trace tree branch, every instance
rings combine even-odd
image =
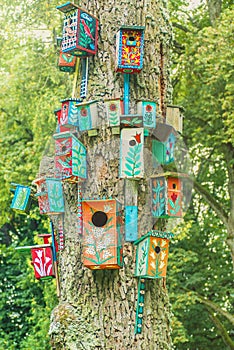
[[[222,309],[221,307],[210,300],[206,299],[200,295],[196,293],[199,301],[207,306],[217,313],[224,316],[224,317],[230,321],[233,326],[234,324],[234,316],[228,312]]]
[[[222,338],[224,343],[227,345],[230,350],[234,350],[234,343],[227,332],[225,328],[220,321],[214,314],[212,310],[208,306],[207,309],[209,313],[210,317],[212,320],[217,329],[220,334]]]

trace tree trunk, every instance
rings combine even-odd
[[[66,207],[64,219],[65,247],[60,253],[59,260],[61,295],[58,306],[53,310],[50,331],[52,345],[53,349],[119,349],[164,350],[172,348],[170,334],[170,310],[167,290],[162,280],[145,280],[145,303],[143,319],[142,333],[135,336],[134,331],[138,290],[138,279],[134,278],[135,258],[135,247],[132,243],[124,242],[123,247],[123,268],[115,270],[104,270],[92,271],[84,267],[82,263],[82,236],[77,233],[77,184],[64,183],[64,187],[66,199]],[[168,18],[165,0],[154,1],[124,0],[114,2],[113,0],[95,0],[76,3],[99,19],[99,31],[98,52],[96,56],[90,59],[88,90],[87,100],[98,100],[98,117],[102,124],[99,128],[97,136],[90,137],[86,134],[79,134],[78,138],[85,146],[87,150],[87,164],[88,176],[86,181],[80,184],[83,198],[117,198],[123,205],[126,200],[128,184],[128,180],[120,179],[118,175],[120,142],[120,135],[113,135],[106,122],[105,109],[103,99],[123,97],[123,74],[115,72],[115,35],[121,25],[130,25],[145,26],[144,64],[143,71],[139,74],[130,75],[130,112],[134,113],[137,99],[145,98],[157,100],[157,115],[164,117],[166,103],[170,101],[171,89],[169,79],[169,52],[171,41],[171,29]],[[137,182],[138,224],[138,238],[156,226],[150,214],[150,199],[149,180],[150,172],[146,172],[147,176]]]

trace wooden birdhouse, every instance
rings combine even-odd
[[[84,131],[94,129],[96,129],[98,125],[98,118],[97,105],[97,101],[87,101],[89,102],[85,102],[77,104],[78,115],[79,123],[79,129],[80,131]]]
[[[53,136],[55,140],[55,166],[57,175],[64,180],[68,179],[67,180],[71,182],[79,180],[84,180],[87,176],[86,153],[86,149],[84,145],[71,133],[67,132],[61,132],[63,133],[54,134]]]
[[[106,112],[107,113],[108,125],[111,127],[118,127],[120,124],[120,115],[122,115],[124,111],[123,100],[119,98],[117,98],[115,99],[105,100]]]
[[[144,37],[144,27],[140,26],[121,26],[116,36],[116,72],[129,73],[138,73],[142,70],[143,66],[143,59]]]
[[[132,127],[138,128],[143,127],[143,119],[142,115],[135,114],[133,115],[121,115],[120,118],[120,126],[124,128],[129,128],[127,127],[134,128]]]
[[[114,199],[109,199],[105,200],[83,200],[82,204],[83,216],[83,262],[85,266],[92,270],[99,269],[119,269],[123,265],[122,248],[122,235],[123,223],[121,215],[121,207],[119,202]]]
[[[74,56],[68,53],[62,52],[62,50],[60,50],[59,55],[59,59],[58,64],[59,70],[63,72],[67,72],[71,73],[75,71],[76,61],[77,60],[76,56]]]
[[[143,157],[144,139],[144,128],[127,128],[121,130],[120,151],[120,169],[119,174],[120,178],[128,178],[137,180],[144,177],[144,161]]]
[[[166,123],[174,127],[175,130],[181,133],[182,133],[183,129],[183,117],[181,112],[181,108],[177,106],[168,105],[166,111]]]
[[[154,101],[147,100],[137,101],[137,113],[143,116],[143,126],[146,128],[155,128],[156,126],[156,102]]]
[[[62,102],[61,111],[58,115],[58,123],[60,127],[72,128],[73,127],[78,127],[78,114],[77,103],[81,101],[79,99],[75,99],[69,98],[71,99],[65,99],[60,102]]]
[[[152,190],[152,216],[155,217],[165,218],[176,217],[182,217],[182,201],[183,197],[182,188],[182,174],[172,173],[166,173],[162,174],[156,175],[151,178]]]
[[[90,14],[86,11],[82,9],[75,4],[71,2],[66,2],[65,4],[58,6],[57,5],[57,9],[64,13],[63,33],[61,46],[62,52],[67,53],[72,53],[72,55],[85,57],[96,54],[97,50],[98,30],[98,22],[97,18]]]
[[[15,187],[10,189],[14,194],[14,196],[12,200],[11,207],[13,209],[21,211],[26,211],[26,213],[29,209],[31,204],[31,196],[30,198],[31,188],[27,186],[18,185],[20,184],[11,183],[12,187],[13,186]]]
[[[174,150],[176,139],[176,132],[173,127],[166,124],[164,124],[158,123],[156,128],[153,132],[152,137],[153,135],[152,144],[153,166],[156,166],[155,167],[160,164],[168,164],[174,161]]]
[[[36,195],[38,198],[39,207],[41,215],[42,214],[50,214],[50,215],[63,213],[64,211],[64,205],[63,192],[62,183],[59,179],[42,177],[33,181],[33,183],[37,185],[37,191]]]
[[[134,243],[137,247],[136,256],[136,263],[135,276],[137,277],[155,279],[159,278],[166,277],[167,266],[169,246],[169,239],[173,237],[172,233],[163,232],[152,230],[145,235],[140,238]]]
[[[54,269],[53,264],[53,256],[52,247],[34,247],[36,248],[31,248],[32,263],[34,270],[34,272],[36,279],[48,279],[54,277],[55,277]]]

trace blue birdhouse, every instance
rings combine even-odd
[[[156,103],[155,101],[147,100],[137,101],[137,110],[138,114],[143,115],[143,126],[146,128],[155,128],[156,126]]]
[[[30,198],[31,189],[30,187],[17,184],[13,183],[10,184],[15,187],[10,189],[14,194],[14,196],[12,200],[11,207],[13,209],[21,211],[26,211],[26,213],[29,209],[31,204],[31,196]]]

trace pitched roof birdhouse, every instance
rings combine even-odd
[[[61,111],[58,116],[58,120],[59,126],[62,126],[67,128],[78,127],[78,110],[76,106],[77,104],[80,100],[78,99],[68,98],[70,99],[65,99],[60,102],[62,102]]]
[[[10,184],[16,188],[12,188],[11,190],[14,194],[11,205],[11,208],[16,210],[25,211],[27,212],[29,210],[31,203],[30,192],[31,194],[31,188],[27,186],[23,186],[18,184],[12,183]]]
[[[94,129],[96,129],[98,125],[98,118],[97,105],[97,101],[88,101],[82,103],[76,104],[78,112],[79,124],[79,129],[80,131],[84,131]]]
[[[38,198],[39,207],[41,215],[42,214],[59,214],[64,212],[64,207],[63,190],[61,181],[59,179],[51,178],[46,178],[42,177],[33,181],[33,183],[37,185],[37,191],[36,195]]]
[[[166,111],[166,123],[174,127],[175,130],[181,133],[182,133],[183,127],[183,117],[181,112],[181,108],[177,106],[168,105]]]
[[[123,100],[119,98],[114,99],[106,100],[105,101],[106,110],[108,121],[108,125],[111,127],[115,127],[120,125],[120,115],[122,115],[124,110],[123,104]]]
[[[53,136],[55,139],[55,166],[57,174],[64,180],[72,181],[83,180],[87,177],[86,154],[86,149],[84,145],[71,133],[67,132],[61,132],[63,133],[54,134]]]
[[[151,178],[152,188],[152,216],[155,217],[165,218],[176,217],[182,217],[182,196],[183,198],[182,189],[182,174],[172,173],[166,173],[162,174],[156,175]]]
[[[142,70],[143,66],[143,58],[144,36],[144,27],[140,26],[121,26],[117,34],[116,39],[116,71],[124,73],[138,73]]]
[[[137,101],[137,113],[141,115],[143,115],[143,126],[146,128],[155,128],[156,126],[156,102],[154,101],[147,100]]]
[[[167,266],[169,245],[169,239],[173,237],[172,233],[163,232],[152,230],[133,243],[137,246],[136,259],[136,263],[135,276],[138,277],[154,279],[166,277]]]
[[[76,56],[87,56],[96,54],[97,50],[98,28],[98,22],[97,18],[90,14],[86,11],[82,9],[75,4],[70,2],[66,2],[66,3],[57,7],[57,9],[64,13],[63,34],[61,47],[63,52],[67,53],[71,53]]]
[[[144,128],[130,128],[121,130],[120,151],[120,170],[119,174],[120,178],[125,178],[136,179],[136,180],[144,177],[144,161],[143,157],[144,139]]]
[[[122,254],[122,232],[123,224],[121,214],[121,207],[118,201],[114,199],[109,199],[105,200],[83,200],[82,204],[83,216],[83,262],[85,266],[91,269],[118,269],[123,265]]]
[[[153,132],[152,148],[153,160],[153,165],[156,166],[159,164],[168,164],[174,161],[174,150],[176,139],[176,132],[173,127],[166,124],[164,124],[158,123],[156,128]]]

